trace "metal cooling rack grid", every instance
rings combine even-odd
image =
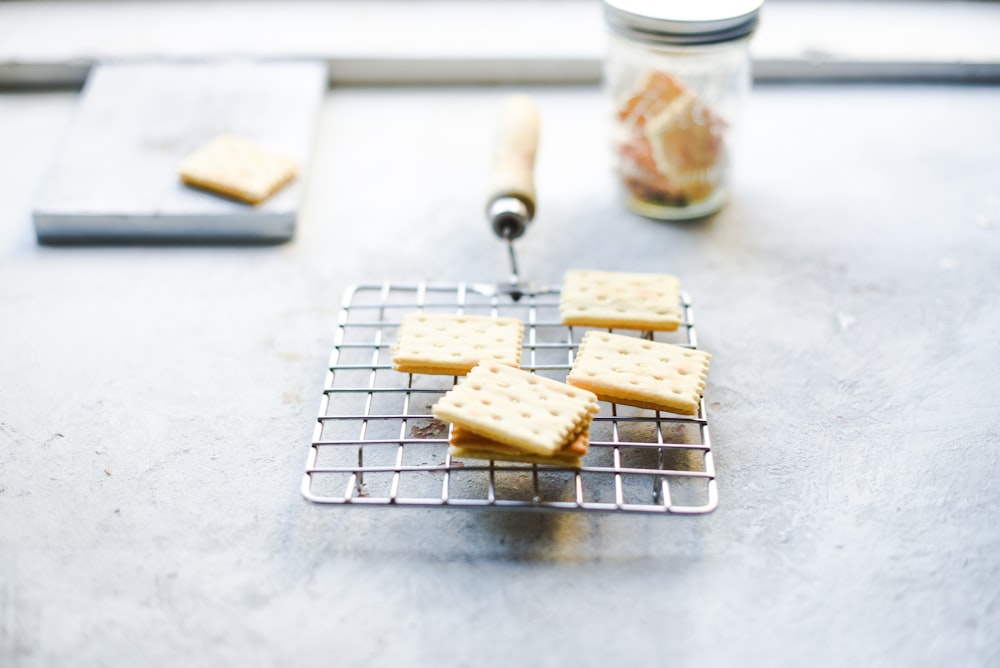
[[[448,426],[432,417],[431,406],[458,380],[454,377],[404,374],[391,369],[390,349],[402,316],[417,310],[516,317],[525,321],[523,368],[564,382],[579,341],[588,328],[562,326],[558,312],[558,289],[525,290],[518,301],[491,285],[359,284],[345,293],[333,350],[302,486],[303,495],[312,502],[356,506],[481,508],[485,507],[567,511],[681,514],[708,513],[716,508],[718,496],[704,400],[697,416],[682,416],[602,402],[601,412],[593,419],[589,452],[581,469],[515,463],[450,459],[447,446]],[[683,294],[683,325],[674,333],[643,333],[644,337],[690,347],[697,345],[691,301]]]

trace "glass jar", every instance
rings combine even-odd
[[[641,215],[659,219],[692,219],[717,212],[728,199],[731,160],[742,107],[751,87],[751,70],[748,46],[763,0],[604,0],[605,17],[609,28],[609,46],[605,66],[605,85],[613,107],[612,136],[616,167],[627,207]]]

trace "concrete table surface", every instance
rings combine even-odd
[[[700,345],[715,355],[707,389],[721,501],[715,513],[692,518],[319,507],[301,498],[300,485],[343,288],[366,279],[494,280],[506,277],[506,256],[483,220],[482,206],[496,107],[509,88],[333,89],[327,98],[296,240],[264,247],[39,247],[33,237],[29,209],[75,105],[72,93],[4,95],[0,103],[0,531],[0,666],[233,665],[421,665],[976,666],[1000,663],[1000,380],[1000,89],[985,87],[758,87],[750,105],[732,201],[716,218],[697,224],[656,223],[624,212],[616,201],[606,150],[601,96],[595,88],[535,88],[544,123],[538,171],[539,217],[518,248],[524,275],[556,283],[568,267],[674,272],[697,303]]]

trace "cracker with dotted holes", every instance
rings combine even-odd
[[[391,349],[393,369],[406,373],[464,375],[481,360],[490,360],[515,367],[520,365],[524,325],[520,320],[512,318],[465,315],[413,313],[402,318],[396,342]]]
[[[688,415],[697,415],[703,393],[711,355],[704,351],[634,337],[589,330],[582,339],[566,383],[594,392],[601,400],[627,405]]]
[[[477,365],[433,406],[432,411],[437,418],[452,424],[454,428],[465,430],[531,455],[551,456],[588,429],[592,416],[600,410],[597,399],[591,392],[522,370],[495,362],[485,361]]]
[[[560,313],[563,324],[607,328],[632,329],[646,331],[675,331],[682,321],[679,279],[667,274],[628,273],[591,270],[571,270],[565,273],[560,306]]]
[[[297,164],[292,160],[264,149],[244,137],[233,135],[221,135],[201,147],[182,161],[179,170],[182,181],[189,185],[252,204],[258,204],[269,197],[293,179],[297,173]]]

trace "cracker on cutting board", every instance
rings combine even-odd
[[[592,270],[571,270],[565,273],[560,305],[560,313],[563,324],[609,328],[632,329],[646,331],[675,331],[682,322],[680,283],[676,276],[667,274],[633,273]]]
[[[496,362],[484,361],[477,365],[432,407],[435,417],[452,424],[453,428],[467,431],[494,442],[511,448],[517,453],[551,458],[583,433],[587,433],[592,416],[600,410],[597,399],[591,392]]]
[[[704,351],[634,337],[595,331],[584,334],[566,383],[591,391],[602,400],[627,405],[688,415],[697,415],[703,393],[711,355]]]
[[[293,160],[266,150],[246,138],[235,135],[227,134],[215,138],[184,159],[179,168],[181,178],[186,184],[252,204],[257,204],[265,200],[294,178],[298,170],[297,164]]]
[[[468,315],[413,313],[402,318],[396,341],[391,348],[393,368],[404,373],[455,375],[466,375],[480,360],[488,360],[514,367],[519,367],[521,357],[524,325],[519,319],[511,318]]]

